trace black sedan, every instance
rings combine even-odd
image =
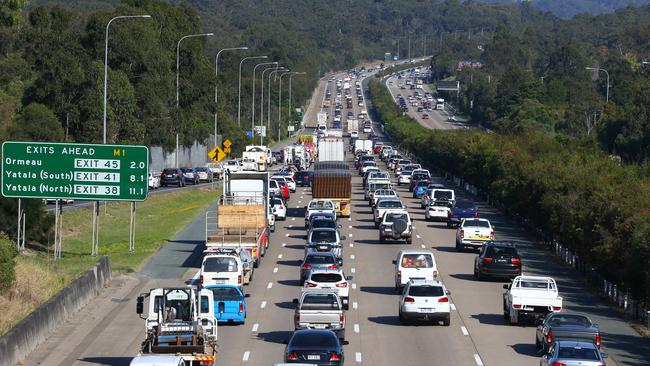
[[[305,363],[317,365],[325,365],[330,366],[337,365],[342,365],[344,360],[343,350],[340,342],[335,333],[330,330],[318,330],[308,329],[295,331],[293,335],[286,346],[284,359],[286,363]]]
[[[506,242],[491,241],[483,244],[480,254],[475,258],[474,271],[474,277],[480,280],[489,277],[512,278],[521,275],[522,267],[521,258],[514,244]]]

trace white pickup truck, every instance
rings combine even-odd
[[[521,317],[531,317],[536,319],[543,318],[548,314],[552,312],[558,312],[562,310],[562,297],[558,296],[558,291],[556,283],[554,279],[550,277],[526,276],[522,275],[515,278],[512,283],[503,285],[505,291],[503,295],[503,316],[511,325],[515,325],[519,323]]]

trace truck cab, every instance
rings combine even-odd
[[[250,274],[252,270],[251,263],[242,261],[240,254],[241,250],[232,248],[215,248],[206,251],[202,262],[199,280],[203,286],[216,284],[225,285],[231,285],[240,287],[247,283],[245,278],[248,277],[250,283]]]

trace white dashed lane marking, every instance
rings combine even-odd
[[[356,283],[353,283],[352,285],[352,289],[356,289],[357,287]]]
[[[351,225],[349,225],[349,229],[352,229],[354,227]]]
[[[358,303],[357,302],[353,302],[353,309],[357,309],[358,307]]]
[[[425,249],[427,247],[423,244],[422,243],[421,248]]]
[[[484,365],[479,355],[478,354],[474,354],[474,356],[477,366],[484,366]]]
[[[260,305],[260,308],[264,309],[266,307],[267,303],[266,301],[262,301]]]
[[[361,363],[362,361],[362,353],[360,352],[356,352],[355,357],[355,359],[357,363]],[[483,364],[479,365],[482,366],[482,365]]]
[[[351,273],[355,273],[356,271],[357,270],[353,267],[352,269],[351,267]]]
[[[295,221],[296,219],[294,216],[291,220],[291,221]]]
[[[355,333],[359,333],[360,331],[359,324],[354,324],[354,331]]]
[[[278,268],[276,266],[273,270],[273,273],[277,273],[278,272]]]
[[[245,351],[247,352],[244,352],[242,360],[243,362],[247,362],[248,361],[250,356],[250,352],[249,351]]]
[[[419,240],[421,237],[421,236],[417,234],[416,235],[416,236]]]
[[[353,234],[351,233],[348,235],[351,237],[353,237]]]
[[[349,247],[353,248],[355,246],[353,245],[355,244],[351,243],[350,242]]]
[[[255,323],[252,328],[252,332],[257,332],[259,327],[259,324],[257,323]]]
[[[284,258],[283,257],[283,254],[278,254],[277,258],[280,259]]]
[[[469,334],[469,333],[466,327],[465,326],[461,326],[461,332],[462,332],[464,336],[468,336]]]
[[[286,235],[285,233],[286,237],[287,237],[291,236],[290,235],[288,232]]]
[[[355,255],[353,254],[351,254],[350,257],[351,260],[354,260],[355,259]]]
[[[292,228],[294,226],[291,224],[287,227]]]
[[[282,247],[286,247],[287,243],[282,243]]]
[[[350,218],[348,218],[348,221],[352,221],[352,219]]]
[[[450,304],[451,310],[455,311],[456,309],[456,308],[455,304],[452,303]]]
[[[270,281],[267,286],[267,289],[271,289],[273,285],[272,281],[271,283]]]

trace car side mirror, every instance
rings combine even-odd
[[[353,276],[346,276],[346,281],[352,281],[353,280]]]
[[[609,357],[607,353],[601,353],[601,357],[604,359],[607,359]]]
[[[341,226],[343,225],[339,224],[337,226],[339,229],[343,227]]]
[[[343,261],[342,258],[338,258],[337,260],[337,264],[338,266],[342,266],[343,265]]]
[[[295,297],[292,301],[293,304],[298,304],[299,302],[300,301],[296,298]]]
[[[304,209],[307,209],[307,206],[304,206]]]
[[[342,240],[346,240],[346,236],[341,236],[340,239]]]
[[[392,260],[392,264],[396,264],[398,262],[396,260]]]
[[[136,309],[136,313],[139,315],[143,314],[143,305],[144,297],[142,296],[138,296],[137,298]]]
[[[451,291],[450,290],[446,290],[446,295],[451,295]]]
[[[245,299],[246,298],[249,298],[251,296],[249,295],[251,294],[248,293],[244,294]]]
[[[289,343],[289,339],[285,339],[281,342],[284,344],[288,344]]]

